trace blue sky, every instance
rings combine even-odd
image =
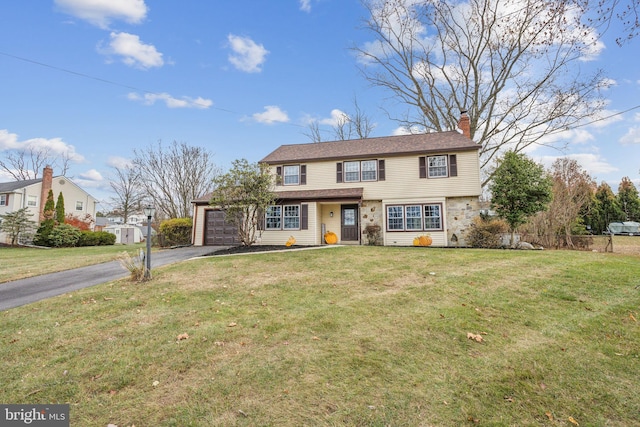
[[[243,158],[256,162],[281,144],[311,142],[305,134],[309,119],[319,120],[329,137],[331,119],[336,110],[353,111],[354,98],[376,125],[372,137],[396,134],[399,125],[387,119],[380,106],[389,106],[389,93],[370,86],[359,73],[356,59],[349,48],[372,40],[361,27],[366,13],[359,0],[248,0],[220,1],[188,0],[33,0],[4,2],[0,6],[0,151],[35,143],[69,153],[74,160],[67,175],[97,198],[108,201],[111,170],[133,156],[133,150],[158,143],[170,144],[173,140],[210,149],[216,165],[226,170],[234,159]],[[613,85],[606,92],[608,104],[604,115],[610,118],[562,134],[556,138],[568,144],[566,151],[544,148],[528,151],[529,155],[548,166],[556,157],[567,155],[576,159],[598,182],[607,181],[615,191],[622,177],[629,176],[640,189],[640,80],[638,61],[640,39],[618,48],[612,36],[589,66],[604,68]],[[0,182],[11,178],[0,174]]]

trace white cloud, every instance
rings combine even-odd
[[[623,144],[640,144],[640,127],[632,127],[628,129],[627,133],[620,138],[620,142]]]
[[[256,122],[268,124],[279,123],[284,123],[289,122],[289,118],[286,112],[282,111],[279,107],[275,106],[265,106],[265,111],[261,113],[256,113],[251,116]]]
[[[87,171],[79,174],[79,178],[85,181],[103,181],[104,179],[101,173],[96,170],[97,169],[91,169]]]
[[[84,156],[77,153],[74,146],[65,142],[60,138],[33,138],[22,141],[20,141],[17,134],[10,133],[5,129],[0,129],[0,151],[9,150],[28,150],[45,152],[53,156],[63,156],[74,162],[84,162]]]
[[[300,10],[301,10],[308,13],[311,11],[311,0],[300,0]]]
[[[559,158],[567,158],[576,160],[581,167],[595,179],[598,175],[606,174],[618,171],[619,169],[611,164],[597,153],[575,153],[577,154],[572,154],[557,156],[550,156],[534,157],[534,160],[542,164],[549,169],[555,160]]]
[[[115,167],[121,169],[131,166],[132,166],[132,161],[129,159],[117,156],[110,156],[107,160],[106,164],[111,167]]]
[[[121,20],[133,24],[137,24],[143,21],[146,16],[148,10],[144,0],[55,0],[55,4],[64,12],[71,15],[89,22],[94,25],[104,29],[108,28],[111,20]]]
[[[261,72],[264,62],[269,51],[265,49],[263,45],[255,43],[253,40],[247,37],[243,37],[229,34],[228,38],[229,46],[233,52],[233,53],[228,56],[229,61],[239,70],[250,73]]]
[[[320,124],[332,126],[337,126],[345,122],[349,118],[348,114],[338,109],[333,109],[330,114],[330,117],[318,120]]]
[[[142,69],[146,69],[154,67],[160,67],[164,65],[163,54],[157,51],[154,45],[142,43],[137,35],[121,32],[119,33],[111,32],[109,45],[105,48],[98,46],[98,52],[105,55],[114,55],[122,57],[121,60],[127,65]]]
[[[168,108],[187,108],[208,109],[213,105],[213,101],[201,97],[195,98],[186,97],[176,98],[166,93],[147,93],[142,95],[132,92],[127,95],[129,100],[142,102],[145,105],[153,105],[157,102],[164,102]]]

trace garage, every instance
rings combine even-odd
[[[238,238],[238,231],[236,226],[228,223],[225,220],[226,215],[224,211],[220,210],[206,210],[205,216],[204,244],[208,246],[221,246],[238,245],[240,242]]]

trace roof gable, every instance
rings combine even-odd
[[[282,145],[260,161],[269,164],[275,164],[287,162],[316,161],[338,159],[349,159],[373,157],[383,157],[440,152],[479,150],[480,146],[465,136],[456,131],[447,132],[393,136],[329,142]]]
[[[0,183],[0,193],[5,193],[12,192],[16,190],[24,188],[34,184],[42,183],[42,178],[38,178],[40,179],[35,179],[15,181],[12,182]]]

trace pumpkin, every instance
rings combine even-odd
[[[296,242],[296,241],[295,237],[291,236],[290,236],[285,245],[285,246],[289,247],[295,244]]]
[[[419,242],[420,246],[430,246],[432,243],[432,238],[428,235],[423,235],[419,236]]]
[[[419,237],[415,237],[413,240],[413,246],[420,246],[420,241]]]
[[[329,231],[330,232],[326,232],[324,236],[324,239],[327,244],[336,244],[338,240],[338,239],[337,235],[333,232]]]

